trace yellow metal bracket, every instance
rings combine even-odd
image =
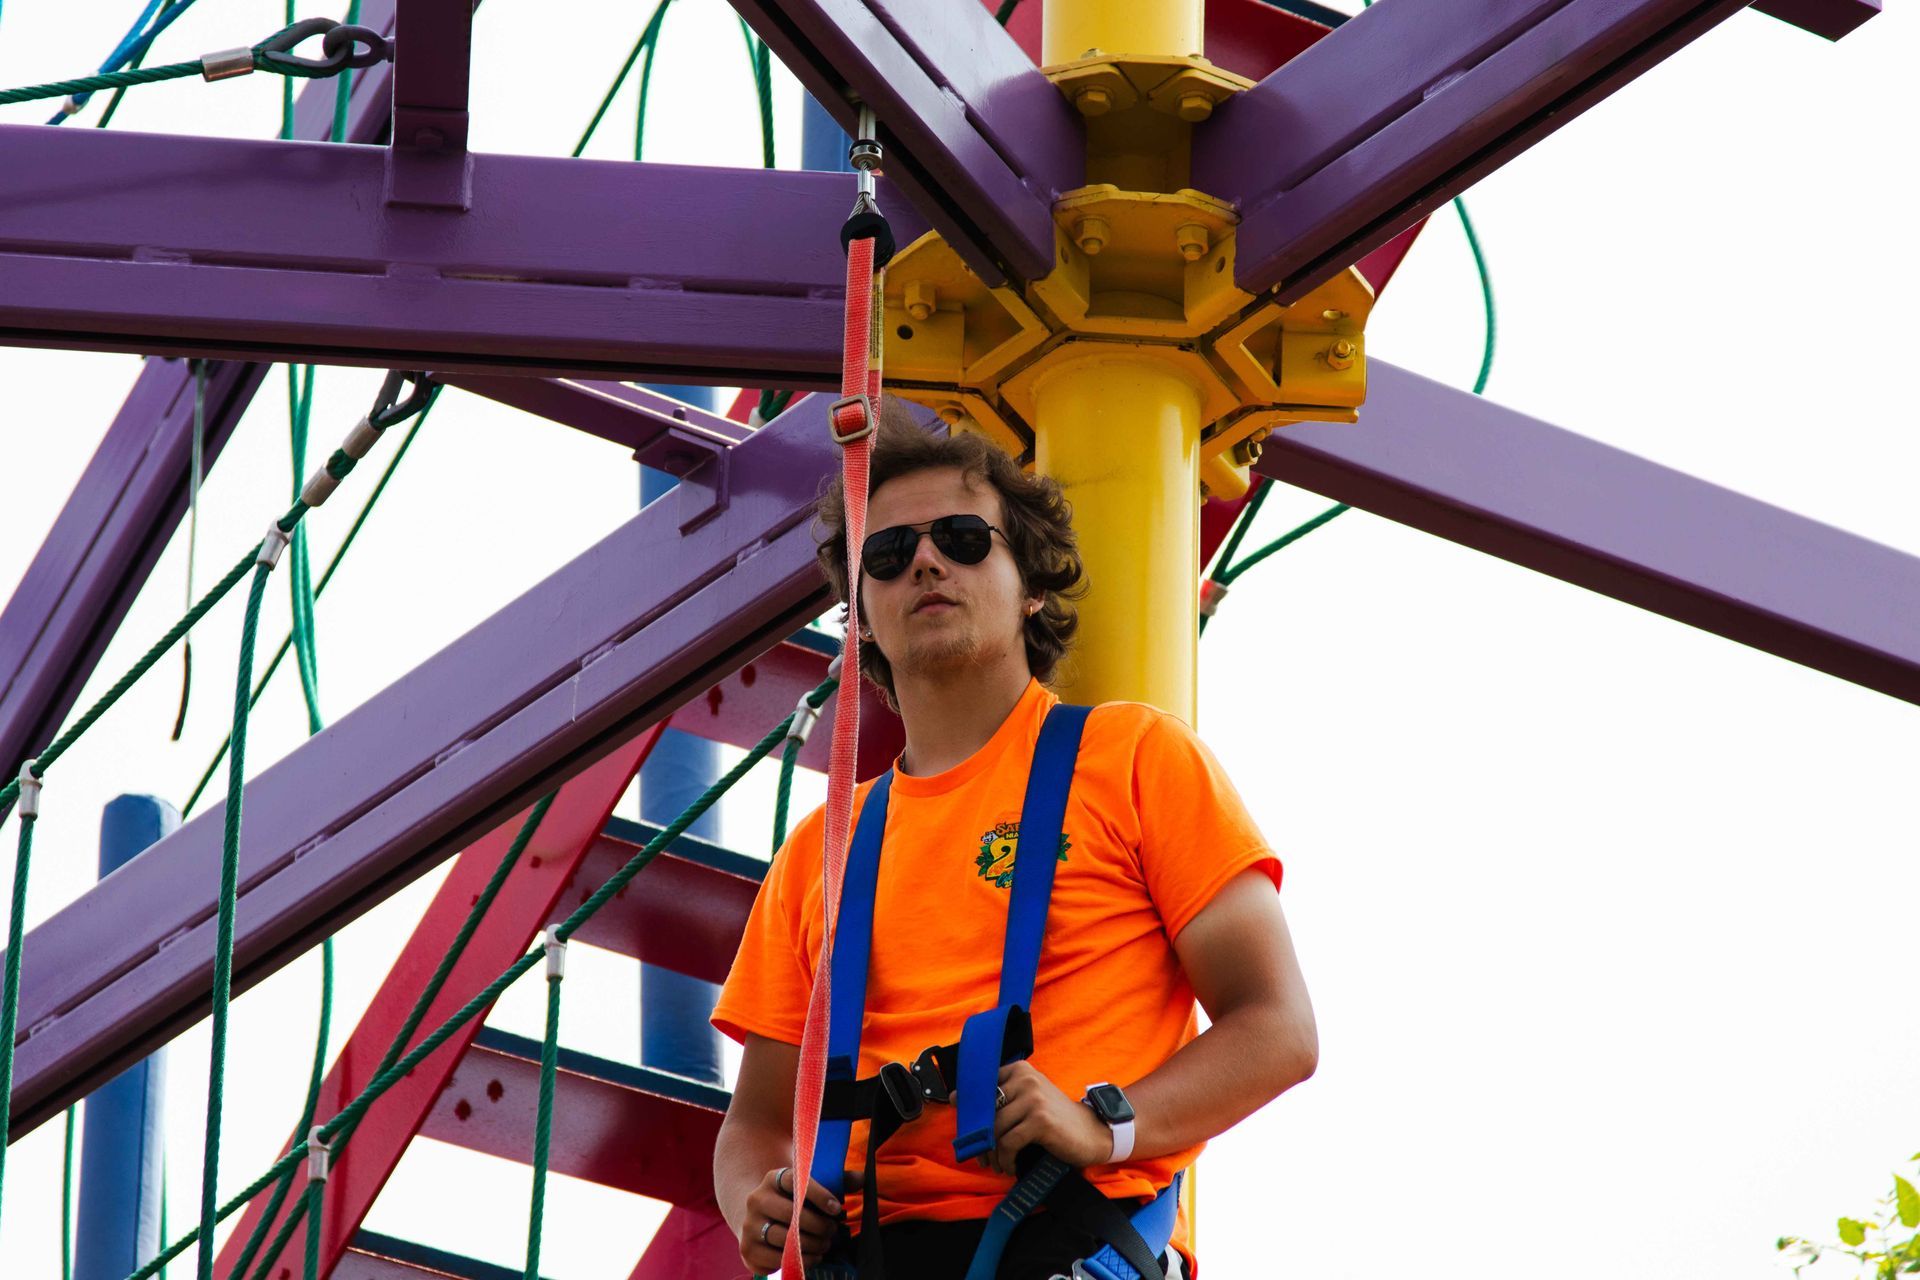
[[[1055,269],[1022,287],[987,287],[931,232],[898,254],[886,273],[887,379],[894,392],[928,405],[957,427],[982,431],[1017,457],[1033,457],[1036,387],[1054,367],[1103,351],[1122,351],[1168,369],[1198,390],[1201,418],[1199,480],[1204,492],[1225,497],[1244,492],[1262,440],[1273,430],[1296,421],[1354,421],[1366,391],[1364,327],[1374,301],[1371,286],[1351,268],[1289,306],[1247,293],[1233,283],[1238,215],[1230,204],[1186,185],[1191,128],[1249,82],[1195,56],[1113,57],[1093,50],[1046,71],[1087,119],[1089,185],[1064,194],[1055,202]]]

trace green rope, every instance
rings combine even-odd
[[[300,677],[310,736],[325,727],[319,707],[317,660],[312,607],[314,598],[305,525],[294,528],[290,549],[289,584],[291,608],[291,636]],[[287,366],[293,496],[297,498],[304,483],[315,366]]]
[[[644,50],[648,48],[657,29],[651,18],[635,43],[588,125],[571,153],[572,158],[579,158],[596,131],[633,66]],[[655,18],[664,11],[666,0],[655,9]]]
[[[1351,509],[1347,504],[1336,504],[1252,553],[1238,563],[1222,569],[1215,577],[1223,585],[1229,585],[1249,569]]]
[[[647,50],[642,60],[636,112],[636,127],[634,143],[634,159],[638,161],[642,159],[647,108],[650,96],[650,85],[655,53],[667,10],[673,0],[662,0],[647,24],[650,38],[643,35],[647,43]]]
[[[254,559],[255,551],[250,551],[159,641],[77,721],[37,757],[36,774],[42,774],[83,734],[201,618],[215,605],[245,576]],[[0,787],[0,809],[17,799],[18,783],[16,778]]]
[[[315,599],[323,594],[431,411],[430,405],[415,420],[356,516],[314,589]],[[216,772],[230,745],[230,738],[224,740],[207,766],[181,809],[183,816],[190,813]],[[291,635],[283,639],[265,668],[251,695],[253,704],[257,704],[266,687],[291,648],[292,639]]]
[[[789,741],[782,754],[776,799],[772,848],[775,853],[785,844],[787,835],[791,789],[798,757],[803,745],[797,741]]]
[[[311,1225],[305,1236],[304,1280],[322,1280],[320,1269],[320,1241],[322,1233],[324,1181],[309,1180],[306,1189],[305,1202],[307,1209],[307,1217]]]
[[[72,1280],[73,1242],[73,1195],[74,1143],[78,1108],[76,1103],[66,1108],[62,1176],[61,1249],[63,1280]]]
[[[1481,245],[1463,198],[1456,197],[1453,202],[1469,244],[1476,266],[1482,290],[1485,324],[1482,360],[1473,388],[1474,395],[1483,394],[1489,378],[1495,354],[1496,332],[1495,304],[1490,275]]]
[[[546,1022],[542,1048],[536,1119],[532,1190],[530,1201],[528,1242],[524,1280],[540,1280],[539,1267],[550,1147],[553,1101],[557,1063],[560,998],[562,979],[550,963],[547,984]]]
[[[204,75],[204,66],[201,58],[150,68],[131,66],[122,70],[73,79],[0,91],[0,105],[5,105],[88,94],[110,89],[123,90],[130,87]],[[252,47],[252,65],[254,70],[278,74],[284,77],[318,78],[350,72],[349,67],[337,72],[326,69],[295,66],[272,61],[266,57],[265,41]]]
[[[200,1280],[211,1280],[214,1266],[213,1237],[217,1208],[217,1179],[224,1098],[224,1070],[230,1008],[233,940],[244,791],[245,748],[250,706],[249,697],[259,615],[272,563],[264,554],[254,574],[243,624],[238,664],[228,790],[226,801],[212,1001],[212,1028],[207,1115],[202,1172],[201,1226],[197,1273]]]
[[[1020,0],[1003,0],[995,14],[995,22],[1004,27],[1008,22],[1019,4]]]
[[[8,945],[5,965],[3,1006],[0,1010],[0,1189],[4,1188],[6,1159],[10,1138],[10,1106],[18,999],[21,948],[32,840],[36,816],[22,815],[20,822],[9,925]],[[4,1196],[0,1194],[0,1206],[4,1206]]]
[[[389,1068],[404,1051],[453,972],[479,926],[558,795],[553,792],[535,804],[484,887],[470,907],[466,917],[373,1072],[377,1076]],[[229,1275],[235,1277],[246,1276],[266,1229],[278,1215],[292,1181],[290,1174],[281,1184]],[[268,1250],[255,1275],[263,1278],[278,1259],[305,1207],[298,1207]],[[306,1133],[313,1123],[314,1112],[305,1112],[295,1132]],[[351,1128],[340,1137],[342,1145],[351,1135]]]

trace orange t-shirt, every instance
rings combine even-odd
[[[1282,870],[1217,761],[1182,720],[1144,704],[1114,702],[1096,707],[1086,725],[1064,820],[1065,858],[1058,864],[1032,1009],[1036,1048],[1030,1062],[1072,1099],[1096,1082],[1132,1083],[1154,1070],[1197,1034],[1195,998],[1171,942],[1230,879],[1259,866],[1279,885]],[[864,1078],[889,1061],[911,1062],[926,1046],[957,1041],[966,1016],[995,1005],[1020,815],[1032,753],[1045,713],[1059,700],[1035,681],[985,746],[964,762],[936,776],[908,776],[896,770],[884,832],[859,1068]],[[825,815],[817,808],[792,833],[768,870],[712,1021],[739,1042],[751,1033],[798,1045],[823,932],[821,865]],[[954,1109],[932,1105],[885,1144],[877,1162],[883,1220],[987,1218],[1011,1185],[1010,1178],[953,1158]],[[1109,1197],[1150,1197],[1199,1154],[1197,1148],[1086,1170],[1089,1180]],[[864,1163],[864,1125],[856,1125],[848,1165]],[[1184,1213],[1174,1241],[1190,1256]],[[859,1223],[860,1197],[849,1195],[848,1221]],[[855,791],[855,821],[870,784]]]

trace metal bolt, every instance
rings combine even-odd
[[[952,402],[944,402],[936,408],[937,415],[944,421],[950,425],[957,425],[966,417],[965,410],[960,404]]]
[[[929,318],[937,308],[937,293],[935,287],[924,282],[916,281],[907,284],[905,288],[905,307],[908,313],[913,319],[923,321]]]
[[[1087,216],[1081,220],[1076,229],[1076,242],[1083,252],[1089,255],[1097,255],[1106,245],[1110,237],[1110,226],[1105,218],[1097,216]]]
[[[1322,312],[1323,319],[1329,322],[1337,322],[1346,318],[1346,312],[1336,309],[1327,309]]]
[[[1338,339],[1326,350],[1325,359],[1330,367],[1339,370],[1343,370],[1352,367],[1357,348],[1354,343],[1346,339]]]
[[[1214,103],[1206,94],[1195,92],[1180,95],[1177,105],[1177,113],[1180,119],[1192,123],[1203,121],[1209,118],[1214,108]]]
[[[416,130],[413,136],[413,145],[420,150],[435,151],[442,149],[447,141],[445,134],[440,130],[430,127],[424,127]]]
[[[1250,466],[1258,461],[1263,452],[1264,445],[1261,436],[1252,436],[1237,442],[1232,448],[1232,459],[1237,466]]]
[[[1180,225],[1176,230],[1176,243],[1183,258],[1190,262],[1198,261],[1208,252],[1210,245],[1210,236],[1207,228],[1199,224],[1190,223]]]
[[[1111,94],[1106,88],[1098,86],[1090,86],[1080,90],[1075,96],[1074,101],[1077,108],[1083,115],[1091,117],[1102,115],[1111,109],[1113,104]]]

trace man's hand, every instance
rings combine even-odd
[[[979,1161],[986,1167],[1013,1176],[1017,1154],[1028,1146],[1039,1146],[1076,1169],[1106,1162],[1114,1149],[1111,1131],[1084,1103],[1069,1098],[1027,1061],[1018,1061],[1001,1067],[997,1083],[1006,1097],[996,1113],[994,1150]]]
[[[740,1257],[755,1275],[771,1275],[779,1271],[793,1210],[791,1191],[795,1175],[791,1169],[772,1170],[748,1195],[740,1233]],[[808,1266],[820,1262],[838,1224],[841,1205],[820,1183],[811,1180],[801,1219],[801,1253]]]

